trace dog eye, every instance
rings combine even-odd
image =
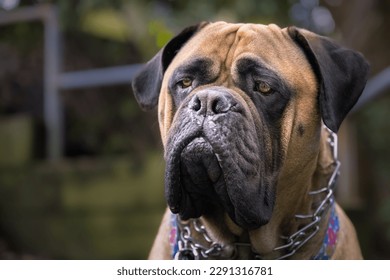
[[[272,88],[271,87],[267,82],[261,81],[256,81],[254,90],[263,94],[269,94],[273,92]]]
[[[191,78],[187,77],[184,78],[178,82],[178,85],[182,88],[187,88],[191,86],[193,81]]]

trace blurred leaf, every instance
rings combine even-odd
[[[162,48],[173,36],[173,34],[166,26],[161,20],[154,20],[150,22],[149,23],[149,33],[156,38],[156,45],[160,48]]]
[[[87,13],[83,18],[81,24],[81,29],[86,32],[88,32],[97,36],[116,40],[121,41],[127,41],[129,32],[129,28],[126,22],[122,16],[119,12],[112,9],[102,9],[98,10],[93,10]]]

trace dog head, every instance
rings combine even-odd
[[[270,221],[274,206],[280,172],[302,172],[318,153],[321,121],[336,132],[346,115],[358,99],[365,85],[368,69],[368,65],[360,54],[341,47],[327,38],[293,27],[282,29],[274,25],[216,23],[201,23],[187,28],[174,38],[153,58],[149,61],[133,81],[133,89],[137,100],[142,108],[149,109],[158,105],[159,124],[165,151],[166,168],[165,179],[165,195],[171,211],[180,214],[183,219],[198,217],[222,208],[236,224],[245,229],[256,229]]]

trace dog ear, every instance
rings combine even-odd
[[[343,120],[359,98],[363,90],[366,83],[369,69],[368,63],[360,53],[342,47],[330,39],[296,27],[289,27],[288,32],[294,41],[301,47],[309,61],[318,79],[319,87],[319,102],[322,118],[326,126],[334,132],[337,132]]]
[[[175,56],[184,44],[198,31],[208,24],[207,22],[203,22],[186,28],[180,33],[168,42],[166,46],[157,53],[150,61],[146,63],[137,75],[132,79],[132,88],[137,101],[143,110],[148,110],[152,109],[157,105],[163,77],[164,73]]]

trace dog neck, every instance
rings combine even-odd
[[[278,189],[279,193],[278,196],[284,201],[277,201],[274,215],[269,224],[249,233],[250,237],[250,241],[255,251],[263,258],[281,258],[304,259],[314,258],[322,245],[327,231],[329,218],[331,213],[329,210],[334,203],[333,190],[339,167],[339,163],[337,159],[337,136],[324,126],[321,132],[318,153],[306,167],[307,172],[300,172],[282,179]],[[295,190],[292,194],[290,190]],[[298,235],[302,235],[301,239]]]
[[[177,219],[175,214],[173,218],[173,230],[170,239],[174,241],[179,239],[179,242],[173,242],[172,248],[175,253],[179,251],[176,257],[183,258],[190,256],[197,258],[230,258],[249,259],[254,257],[265,259],[282,259],[286,258],[301,259],[320,258],[329,257],[321,252],[326,250],[323,240],[328,231],[328,227],[330,223],[338,225],[338,220],[334,208],[333,189],[339,166],[335,149],[337,144],[335,135],[325,128],[321,132],[319,153],[316,158],[316,165],[312,176],[307,180],[307,185],[296,189],[303,190],[303,194],[299,196],[301,201],[294,201],[295,209],[288,207],[275,207],[275,214],[269,223],[256,230],[246,231],[237,226],[224,211],[208,216],[203,216],[199,219],[183,222]],[[284,214],[278,209],[288,209]],[[300,183],[305,182],[302,178],[297,178]]]

